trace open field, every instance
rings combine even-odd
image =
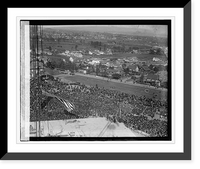
[[[47,42],[47,40],[44,44],[44,48],[48,48],[50,45],[53,50],[56,49],[61,52],[61,51],[65,52],[63,51],[70,50],[75,50],[75,46],[78,45],[77,51],[78,50],[87,49],[89,46],[86,44],[82,44],[74,42],[61,42],[57,43],[59,42],[53,42],[55,41]]]
[[[121,59],[125,58],[138,57],[136,58],[140,61],[152,61],[154,57],[157,58],[162,59],[160,60],[166,61],[168,60],[167,57],[161,55],[145,54],[139,54],[123,53],[118,53],[120,54],[106,55],[83,55],[83,58],[92,58],[90,57],[97,58],[104,58],[109,59],[114,58]],[[68,56],[60,55],[45,55],[51,59],[64,59],[69,58]]]
[[[161,55],[145,54],[136,54],[132,53],[134,54],[130,53],[118,53],[120,54],[106,55],[100,55],[96,57],[103,58],[117,58],[119,59],[133,57],[138,57],[136,58],[140,61],[153,61],[151,60],[155,57],[160,59],[164,61],[168,60],[167,57]]]
[[[75,50],[75,46],[78,45],[77,51],[78,50],[84,50],[82,49],[89,50],[94,50],[97,48],[94,48],[88,44],[86,43],[68,42],[59,42],[59,43],[54,41],[48,42],[46,41],[44,44],[44,48],[49,48],[47,47],[51,46],[53,50],[56,49],[60,52],[63,52],[67,50],[72,51],[70,50]],[[137,57],[139,61],[149,61],[153,59],[154,57],[164,60],[162,61],[166,61],[167,59],[166,57],[162,55],[149,54],[145,54],[127,53],[116,53],[118,54],[108,55],[100,55],[95,57],[104,58],[118,58],[133,57]],[[146,49],[151,47],[143,45],[133,45],[132,43],[132,46],[136,46],[142,49],[144,48]]]
[[[106,89],[115,90],[126,93],[133,94],[138,96],[142,96],[144,95],[150,98],[151,98],[155,95],[157,99],[167,99],[167,91],[163,91],[158,89],[142,86],[131,84],[133,85],[118,82],[106,80],[106,79],[104,80],[100,78],[91,77],[87,76],[83,76],[79,75],[75,74],[77,75],[70,76],[62,75],[62,78],[67,79],[71,81],[78,82],[82,83],[86,85],[94,86],[98,85],[99,87],[103,87]],[[148,93],[147,91],[148,89]]]

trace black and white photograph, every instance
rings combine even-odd
[[[141,6],[130,8],[72,8],[58,7],[48,8],[28,8],[7,8],[7,47],[7,58],[1,58],[7,60],[7,79],[2,79],[2,83],[7,82],[7,113],[1,113],[2,136],[3,140],[1,160],[51,160],[48,162],[55,160],[115,160],[119,161],[142,160],[192,160],[192,114],[191,110],[192,102],[192,88],[191,43],[191,1],[186,4],[182,2],[177,6],[173,4],[168,5],[163,3],[155,8],[151,5],[142,4]],[[58,167],[56,163],[49,168]],[[163,168],[170,168],[168,164]],[[145,168],[149,167],[147,162]]]
[[[116,21],[49,21],[35,20],[33,21],[21,21],[21,74],[20,72],[21,80],[21,141],[32,141],[43,140],[47,141],[56,140],[92,140],[96,141],[117,140],[171,140],[170,82],[170,68],[171,20],[128,21],[124,22]]]

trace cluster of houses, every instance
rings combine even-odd
[[[166,82],[167,84],[167,80],[163,81],[163,79],[167,79],[168,78],[163,78],[163,76],[167,76],[167,73],[164,73],[160,71],[158,72],[153,71],[149,66],[144,63],[146,62],[130,62],[124,61],[127,59],[113,59],[115,60],[96,58],[92,58],[94,59],[87,59],[84,63],[84,64],[79,65],[78,73],[82,73],[87,74],[92,74],[105,77],[110,77],[118,79],[125,78],[129,78],[135,83],[141,83],[149,85],[160,86],[161,86],[161,82]],[[126,68],[127,72],[125,70]],[[162,74],[162,76],[159,75]]]
[[[83,56],[83,54],[81,52],[77,51],[70,51],[66,50],[65,52],[59,54],[62,55],[71,57],[75,57],[82,58]]]
[[[112,53],[111,49],[106,49],[106,51],[94,50],[83,50],[85,49],[77,51],[71,51],[67,50],[64,52],[58,54],[63,55],[71,57],[72,56],[81,58],[79,57],[83,57],[83,55],[94,55],[92,56],[97,55],[97,56],[102,55],[112,55]]]
[[[76,69],[79,73],[88,74],[94,74],[100,76],[119,79],[124,78],[130,78],[133,83],[144,83],[142,84],[161,86],[163,82],[164,83],[167,83],[167,71],[163,72],[157,72],[153,71],[150,67],[148,62],[139,61],[137,57],[117,58],[106,58],[94,57],[94,55],[91,57],[87,57],[89,58],[83,57],[82,51],[71,51],[71,52],[66,50],[64,54],[70,57],[70,61],[75,63],[76,65]],[[38,71],[34,69],[36,62],[35,60],[31,61],[31,76],[35,76],[33,75]],[[48,62],[48,56],[44,56],[41,59],[44,65]],[[153,57],[153,62],[155,62],[154,66],[158,66],[160,65],[155,64],[161,60]]]
[[[153,47],[145,49],[135,49],[131,50],[131,53],[140,54],[154,54],[163,55],[167,57],[168,57],[168,47],[162,46],[153,46]],[[159,58],[154,58],[157,59]]]

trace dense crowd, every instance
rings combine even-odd
[[[31,113],[30,115],[31,121],[39,120],[55,120],[68,119],[94,117],[112,117],[116,118],[119,122],[123,122],[128,128],[135,130],[140,130],[147,133],[151,136],[156,137],[163,137],[167,136],[167,121],[154,118],[155,113],[159,113],[163,115],[167,115],[168,106],[167,101],[162,101],[155,98],[148,98],[144,96],[138,96],[117,91],[98,87],[99,86],[87,86],[83,84],[67,84],[56,80],[52,81],[41,81],[38,86],[38,79],[31,79],[31,96],[30,101],[31,109]],[[48,100],[48,96],[42,94],[42,90],[43,91],[50,93],[63,98],[69,101],[75,105],[75,109],[70,112],[66,111],[62,103],[55,98],[50,99],[46,105],[40,106],[44,101]]]

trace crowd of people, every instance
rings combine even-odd
[[[132,94],[124,93],[119,91],[102,88],[98,87],[98,85],[94,86],[87,86],[83,84],[78,83],[74,84],[75,83],[69,84],[55,80],[41,81],[38,85],[38,79],[31,79],[31,93],[30,98],[31,112],[30,117],[32,122],[33,121],[40,119],[41,121],[46,120],[54,120],[71,119],[92,117],[114,117],[117,121],[122,122],[130,129],[143,131],[153,137],[164,137],[168,135],[167,128],[168,128],[166,120],[154,119],[154,115],[159,112],[160,114],[167,115],[168,106],[167,101],[159,100],[155,98],[148,98],[145,96],[137,96]],[[66,111],[64,105],[55,98],[49,99],[49,101],[47,96],[41,92],[44,91],[65,99],[68,100],[76,106],[71,112]],[[41,104],[48,100],[47,104],[41,107]],[[151,119],[147,118],[151,116]]]

